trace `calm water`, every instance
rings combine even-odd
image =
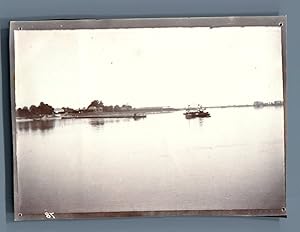
[[[211,118],[186,120],[181,112],[148,115],[146,119],[135,120],[131,119],[74,119],[17,123],[17,152],[19,179],[20,209],[21,213],[42,213],[46,210],[57,212],[81,212],[155,210],[209,209],[240,209],[253,208],[276,209],[281,208],[284,200],[284,131],[283,108],[267,107],[262,109],[244,108],[210,109]]]

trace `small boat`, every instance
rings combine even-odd
[[[134,113],[133,118],[133,119],[138,120],[136,119],[146,118],[146,115],[144,114],[140,114]]]
[[[198,117],[201,118],[207,117],[211,117],[209,112],[205,112],[205,108],[201,107],[203,106],[198,105],[198,110],[192,111],[191,112],[189,105],[185,113],[184,114],[186,118],[186,119],[190,119]]]

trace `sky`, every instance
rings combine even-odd
[[[102,100],[105,105],[117,105],[129,104],[134,107],[157,106],[183,107],[200,104],[204,106],[243,104],[252,104],[255,100],[268,102],[283,99],[282,63],[281,48],[281,27],[223,27],[219,28],[193,27],[189,28],[153,28],[107,29],[55,30],[23,30],[14,32],[15,44],[15,91],[16,107],[37,105],[42,101],[56,107],[67,107],[78,108],[87,107],[92,100]]]

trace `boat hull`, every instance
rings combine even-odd
[[[197,117],[200,118],[210,117],[210,114],[207,112],[187,112],[189,113],[184,113],[184,114],[187,120],[188,119],[197,118]]]

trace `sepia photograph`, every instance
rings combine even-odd
[[[285,17],[273,17],[176,18],[150,19],[15,21],[11,23],[10,33],[12,126],[14,159],[14,198],[15,220],[46,220],[109,217],[198,215],[213,216],[286,216],[285,137],[286,119],[285,74]]]

